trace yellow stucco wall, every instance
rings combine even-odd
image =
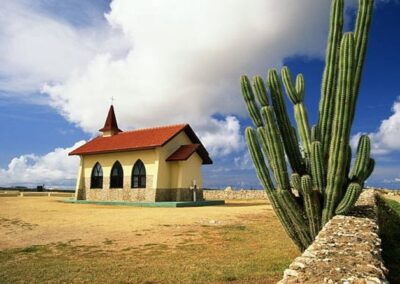
[[[83,159],[81,155],[80,157],[80,164],[78,172],[78,175],[76,183],[75,195],[75,199],[83,199],[83,192],[79,190],[84,188],[84,174]]]
[[[202,171],[201,173],[202,160],[198,154],[194,152],[187,161],[179,161],[180,177],[178,184],[178,188],[187,188],[193,185],[193,181],[195,180],[198,188],[202,188]]]
[[[184,145],[191,144],[192,142],[184,132],[182,132],[176,136],[163,147],[158,149],[157,154],[158,152],[159,165],[157,183],[157,188],[180,188],[176,182],[177,181],[174,175],[177,166],[173,165],[178,162],[167,162],[166,159],[181,146]]]
[[[156,150],[146,150],[142,151],[118,152],[111,153],[91,155],[87,155],[83,156],[82,160],[83,160],[82,164],[84,169],[83,173],[83,178],[90,178],[93,167],[98,162],[101,164],[104,178],[109,178],[113,164],[118,160],[121,164],[123,168],[124,175],[124,179],[131,177],[131,172],[134,164],[139,158],[145,165],[146,171],[146,175],[150,175],[153,176],[153,184],[149,185],[146,185],[146,187],[155,188],[157,181],[158,161],[156,153]]]

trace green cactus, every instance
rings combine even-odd
[[[323,160],[321,143],[318,141],[314,141],[313,143],[312,141],[311,158],[311,174],[314,186],[322,195],[326,185],[326,179],[324,165]]]
[[[241,90],[247,106],[247,108],[254,125],[258,127],[263,125],[259,110],[255,102],[254,95],[251,85],[251,84],[247,76],[242,76],[241,79]]]
[[[311,133],[309,125],[307,113],[305,109],[304,102],[304,80],[303,75],[299,74],[296,79],[296,87],[293,86],[290,72],[288,68],[284,67],[281,72],[283,81],[285,86],[286,92],[294,105],[294,110],[295,118],[304,150],[306,156],[308,157],[310,156],[311,140]]]
[[[299,174],[295,173],[294,172],[291,176],[291,185],[293,189],[297,190],[297,191],[300,195],[304,194],[302,193],[301,180],[301,176]]]
[[[350,134],[356,108],[367,45],[368,33],[372,17],[373,0],[360,0],[354,32],[343,33],[344,0],[332,0],[330,23],[325,65],[322,81],[318,123],[311,128],[304,102],[305,92],[305,83],[302,75],[298,74],[294,83],[288,67],[282,67],[280,78],[275,69],[268,70],[266,84],[261,76],[254,76],[252,85],[247,76],[241,76],[241,90],[250,116],[257,130],[248,127],[245,132],[246,142],[259,179],[279,219],[289,236],[300,249],[304,250],[311,243],[325,223],[338,214],[347,214],[353,207],[362,191],[365,182],[374,169],[375,162],[370,156],[371,146],[369,137],[363,134],[360,138],[353,167],[350,169],[351,161]],[[284,98],[283,86],[288,97],[293,104],[294,114],[297,130],[291,124]]]
[[[316,237],[320,229],[321,221],[320,222],[321,217],[320,215],[321,211],[320,210],[319,197],[319,193],[317,189],[313,189],[313,185],[311,177],[308,175],[303,175],[301,178],[301,185],[302,191],[304,198],[304,208],[308,221],[310,234],[313,239]]]
[[[350,183],[343,198],[337,207],[335,211],[336,214],[345,214],[349,212],[352,207],[353,207],[362,191],[362,188],[360,184],[356,183]]]
[[[343,37],[340,48],[339,72],[338,77],[337,92],[335,102],[334,117],[331,136],[331,144],[328,161],[327,170],[327,185],[324,194],[324,203],[322,217],[323,225],[333,217],[335,208],[343,193],[342,190],[344,186],[346,171],[346,167],[348,159],[348,150],[351,126],[350,120],[351,112],[352,84],[354,64],[354,39],[352,33],[346,33]]]
[[[370,152],[371,148],[370,141],[369,137],[366,135],[362,135],[360,138],[355,161],[352,169],[350,173],[349,177],[351,181],[362,182],[364,179],[364,174],[367,170],[369,161],[370,159]]]
[[[342,32],[344,19],[344,0],[334,0],[332,3],[330,21],[330,26],[327,45],[325,61],[325,65],[322,82],[321,93],[321,97],[319,110],[318,127],[320,135],[320,140],[322,144],[324,158],[326,158],[329,149],[331,129],[333,122],[333,106],[337,80],[339,53],[339,47],[342,36]]]
[[[276,70],[272,69],[273,70],[269,70],[267,79],[271,95],[273,108],[279,129],[282,136],[286,138],[283,141],[284,147],[288,157],[290,165],[294,171],[302,174],[305,173],[305,165],[300,150],[298,146],[298,142],[297,137],[290,122],[283,96],[281,84],[278,76]]]

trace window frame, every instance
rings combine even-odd
[[[103,172],[101,164],[98,162],[96,162],[92,169],[91,177],[90,182],[90,188],[93,189],[102,189],[103,187]]]
[[[142,188],[146,188],[146,182],[147,184],[146,177],[147,177],[146,173],[146,169],[144,163],[139,159],[138,159],[133,166],[131,174],[131,188],[134,189],[138,188],[138,189]],[[138,172],[139,173],[135,174],[135,169],[138,168]]]
[[[124,177],[123,168],[120,162],[118,160],[116,161],[115,161],[111,169],[110,174],[110,184],[109,188],[112,189],[114,189],[123,188],[124,182]],[[115,176],[113,176],[113,172],[115,168],[116,169],[119,171],[119,174]]]

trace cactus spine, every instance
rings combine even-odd
[[[302,251],[310,244],[324,224],[337,214],[346,214],[352,209],[360,194],[366,179],[370,176],[374,168],[375,162],[370,156],[371,147],[369,137],[364,135],[360,137],[354,164],[350,170],[351,157],[350,140],[351,127],[354,118],[367,46],[368,33],[372,17],[373,0],[360,0],[354,32],[343,33],[344,0],[332,0],[329,32],[325,64],[322,81],[318,123],[311,128],[304,102],[305,94],[305,83],[302,75],[298,74],[294,83],[288,67],[282,67],[280,78],[275,69],[269,69],[265,83],[261,76],[254,76],[252,85],[247,76],[241,76],[241,91],[250,116],[257,130],[249,127],[245,131],[246,141],[259,179],[278,217],[289,236]],[[293,106],[297,130],[291,125],[284,99],[283,87]],[[303,152],[301,150],[297,136],[299,136]]]

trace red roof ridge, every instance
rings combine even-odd
[[[190,124],[186,123],[183,123],[179,124],[167,125],[151,127],[135,129],[126,131],[124,131],[121,133],[119,134],[128,133],[143,131],[147,131],[161,129],[165,128],[182,127],[182,128],[187,126]]]

